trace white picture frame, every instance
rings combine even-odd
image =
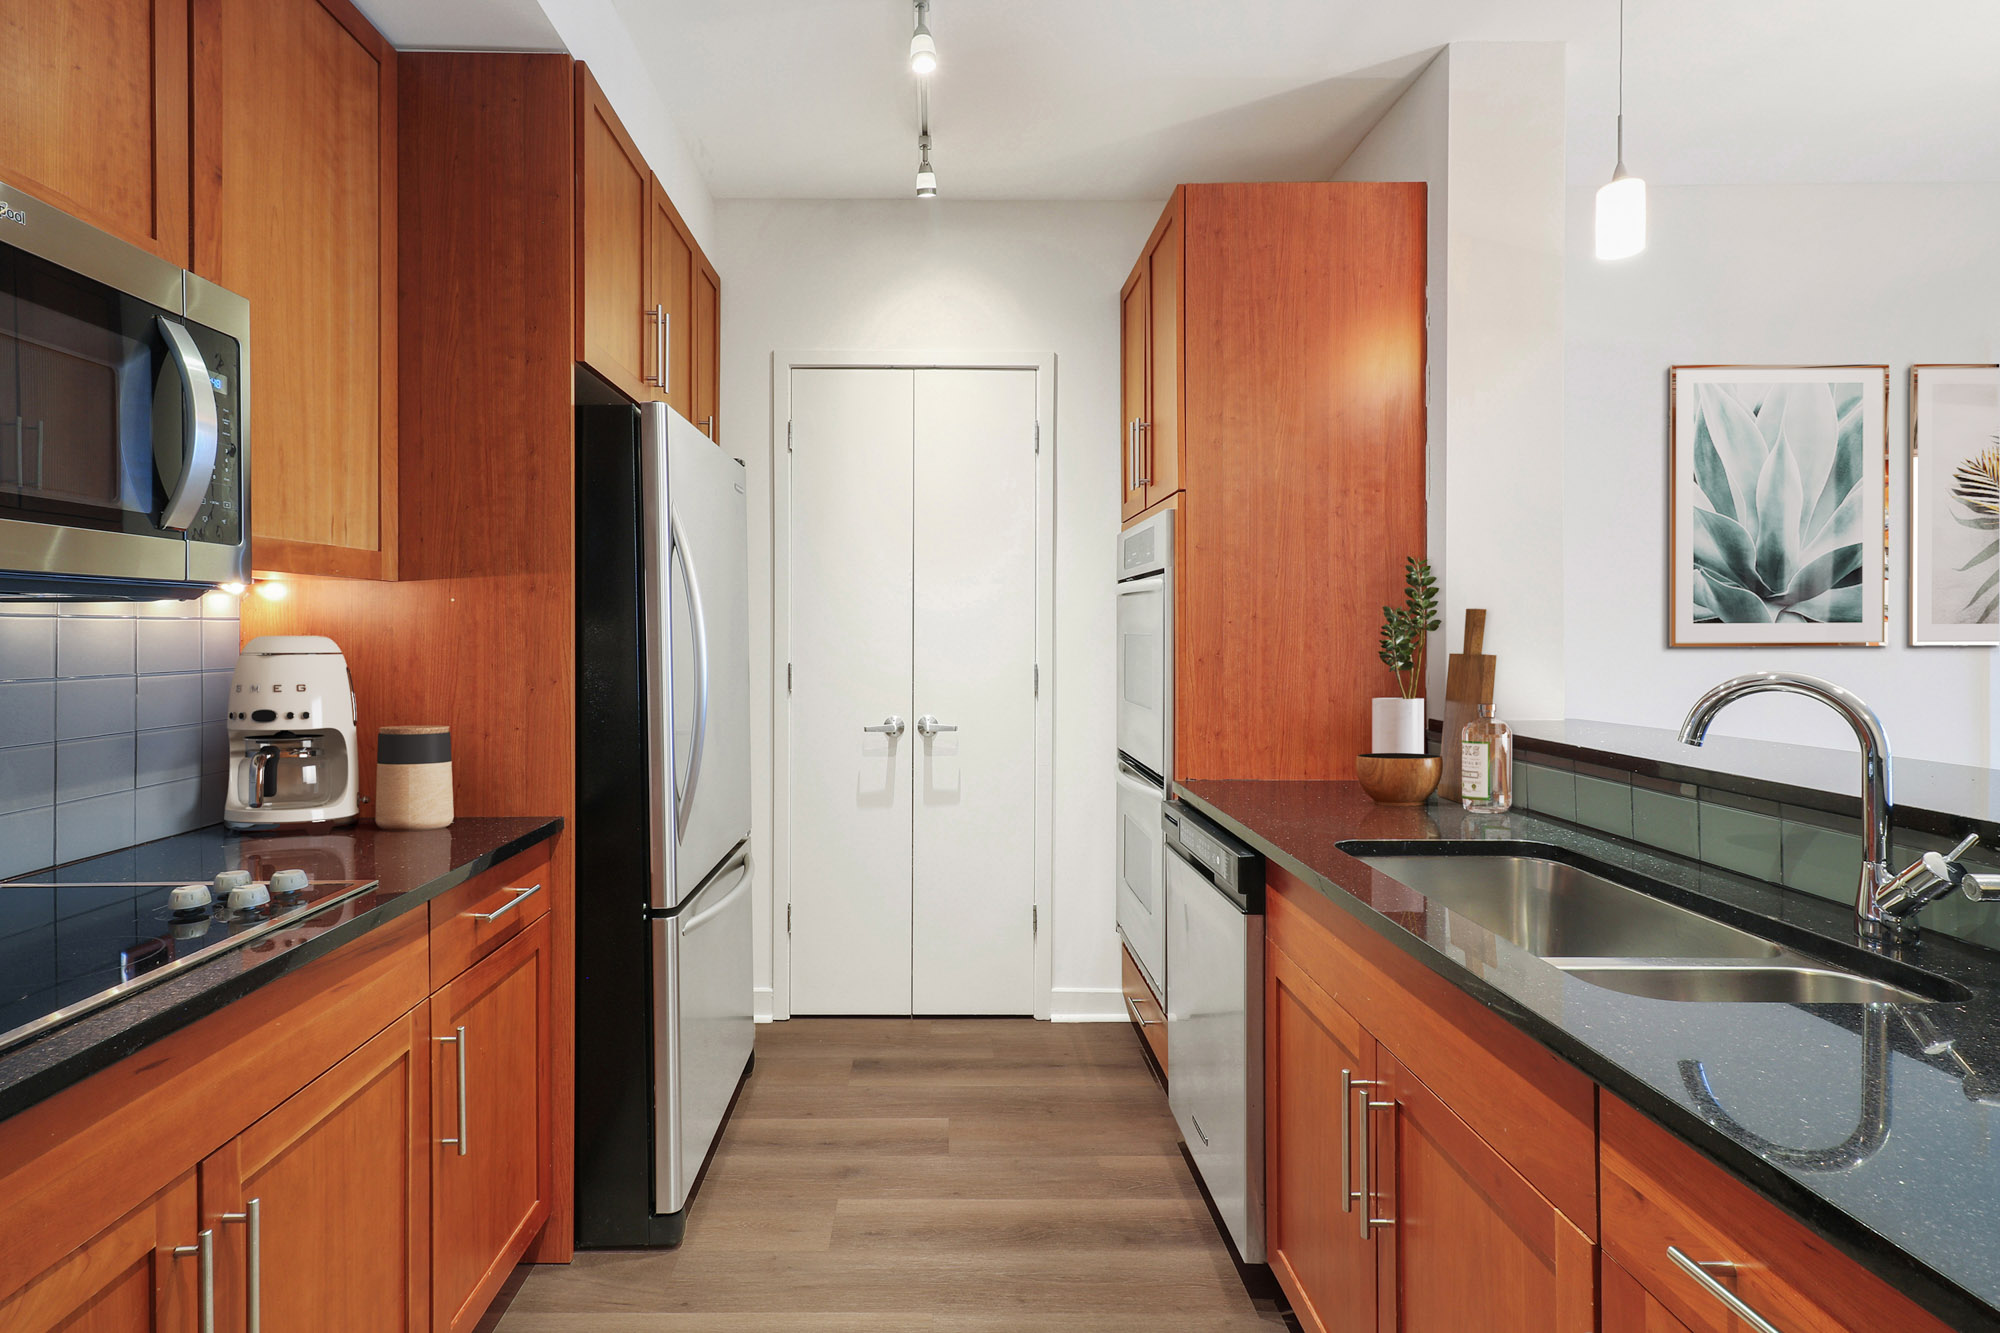
[[[1910,639],[1912,646],[1994,646],[2000,643],[2000,364],[1919,364],[1910,369]]]
[[[1669,642],[1671,646],[1882,646],[1886,638],[1888,591],[1888,366],[1864,364],[1811,366],[1681,365],[1670,368],[1670,537]]]

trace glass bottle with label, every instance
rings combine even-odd
[[[1462,803],[1467,811],[1482,813],[1506,812],[1512,803],[1512,744],[1510,727],[1495,717],[1493,705],[1480,704],[1478,717],[1465,725],[1461,733]]]

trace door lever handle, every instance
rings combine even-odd
[[[867,733],[875,733],[884,734],[892,738],[899,737],[905,731],[905,723],[899,716],[891,715],[881,724],[872,726],[864,726],[863,731]]]
[[[942,732],[956,732],[959,728],[955,725],[942,724],[934,716],[926,714],[917,719],[916,727],[920,735],[927,737],[933,736]]]

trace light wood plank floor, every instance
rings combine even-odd
[[[501,1317],[486,1324],[500,1333],[804,1333],[1272,1333],[1289,1325],[1269,1302],[1248,1296],[1180,1151],[1168,1106],[1126,1024],[1052,1024],[1021,1020],[799,1019],[758,1028],[756,1066],[694,1204],[686,1242],[676,1251],[580,1252],[572,1266],[528,1269]]]

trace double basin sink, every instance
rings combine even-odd
[[[1952,996],[1950,983],[1936,982],[1931,995],[1823,962],[1561,860],[1539,855],[1386,851],[1357,844],[1347,850],[1374,869],[1571,975],[1613,991],[1666,1000],[1814,1004],[1920,1003]]]

